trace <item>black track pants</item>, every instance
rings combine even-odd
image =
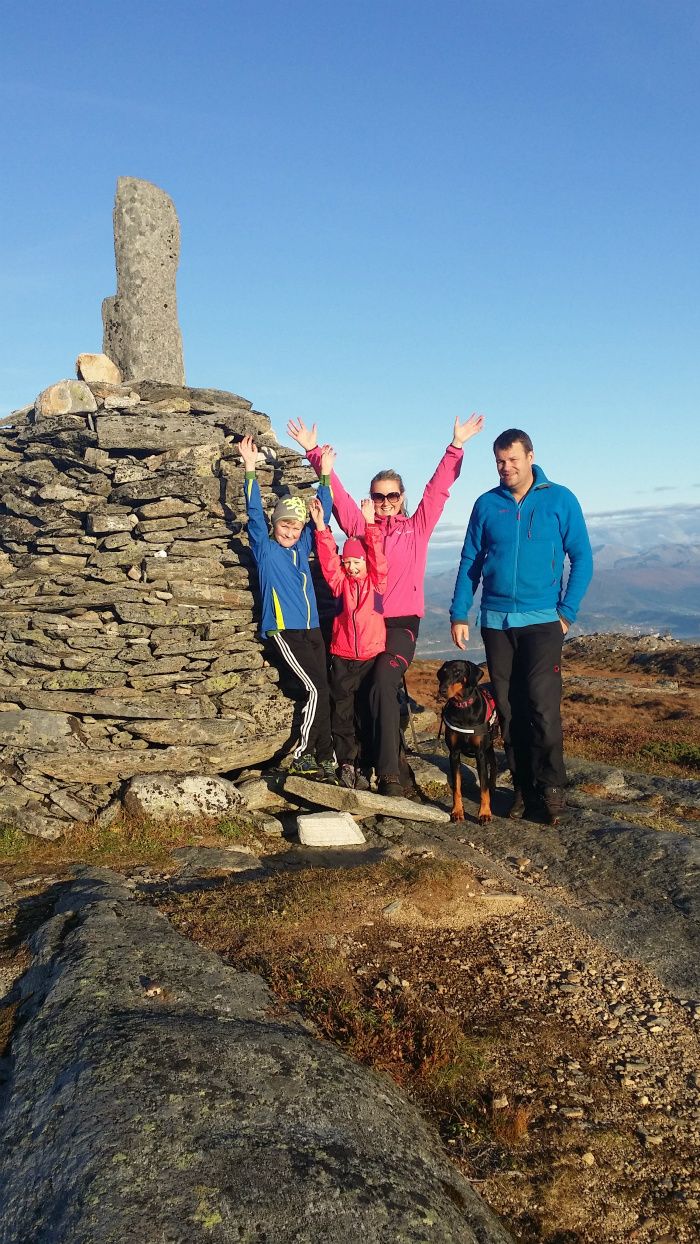
[[[288,629],[282,632],[273,633],[271,637],[284,660],[302,684],[308,697],[302,712],[300,738],[293,754],[295,759],[307,751],[314,753],[319,761],[333,759],[329,694],[326,651],[320,628],[307,629]]]
[[[331,661],[331,675],[330,679],[333,739],[338,763],[355,763],[360,749],[360,741],[366,739],[372,732],[371,719],[368,720],[368,688],[376,658],[361,660],[348,659],[333,655]]]
[[[386,618],[386,650],[376,658],[372,685],[369,700],[374,729],[375,767],[378,775],[398,777],[400,770],[399,754],[400,750],[400,709],[398,695],[403,679],[415,653],[419,622],[418,617]]]
[[[561,717],[561,660],[563,633],[560,623],[556,621],[503,630],[481,628],[494,696],[499,715],[507,761],[516,786],[525,789],[533,782],[539,786],[564,786],[566,782]]]

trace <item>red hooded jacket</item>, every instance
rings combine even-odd
[[[367,573],[361,577],[353,577],[348,575],[338,554],[333,535],[328,527],[315,531],[316,550],[324,577],[333,595],[343,600],[342,611],[334,618],[330,653],[345,659],[368,660],[385,650],[385,625],[382,613],[382,595],[386,588],[387,564],[382,548],[382,536],[377,524],[368,524],[362,537],[366,548]]]

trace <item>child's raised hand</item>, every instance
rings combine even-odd
[[[363,498],[360,504],[360,509],[366,524],[374,524],[376,516],[374,504],[370,498]]]
[[[300,417],[298,420],[289,420],[287,426],[287,434],[293,439],[307,452],[316,447],[318,443],[317,430],[317,424],[314,423],[309,429]]]
[[[239,451],[245,467],[246,471],[250,472],[255,470],[258,452],[257,447],[251,435],[245,435],[239,443]]]
[[[332,446],[328,444],[324,444],[321,448],[321,474],[325,476],[330,476],[332,472],[334,463],[336,456],[336,452]]]
[[[323,507],[318,497],[313,496],[308,503],[308,508],[311,519],[318,530],[322,530],[325,526]]]

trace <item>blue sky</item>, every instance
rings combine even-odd
[[[115,286],[110,214],[117,175],[152,179],[172,195],[181,219],[182,251],[178,289],[188,382],[241,392],[269,414],[280,436],[292,415],[314,422],[339,451],[338,471],[358,495],[379,466],[400,469],[413,502],[450,436],[453,419],[476,409],[487,414],[487,432],[467,447],[468,461],[446,513],[446,523],[465,524],[475,496],[496,482],[490,441],[507,425],[527,429],[546,473],[574,489],[588,512],[699,504],[697,457],[700,268],[698,244],[700,8],[694,0],[396,0],[292,0],[94,4],[67,2],[15,6],[4,15],[0,83],[3,123],[0,414],[26,403],[46,384],[71,373],[77,352],[101,349],[100,302]]]

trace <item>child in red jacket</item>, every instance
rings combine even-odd
[[[341,558],[338,554],[332,533],[325,523],[322,505],[313,500],[309,504],[310,516],[316,528],[314,535],[317,555],[325,580],[334,596],[342,599],[342,611],[334,618],[331,643],[331,680],[332,730],[341,783],[349,787],[368,785],[357,770],[358,745],[355,725],[356,715],[356,695],[360,692],[360,701],[366,704],[368,699],[366,693],[376,657],[384,651],[386,636],[381,597],[386,588],[387,564],[382,548],[382,536],[375,522],[375,507],[370,499],[362,500],[361,509],[366,525],[364,539],[352,537],[345,541]],[[371,731],[371,722],[362,726],[364,736],[366,727]]]

